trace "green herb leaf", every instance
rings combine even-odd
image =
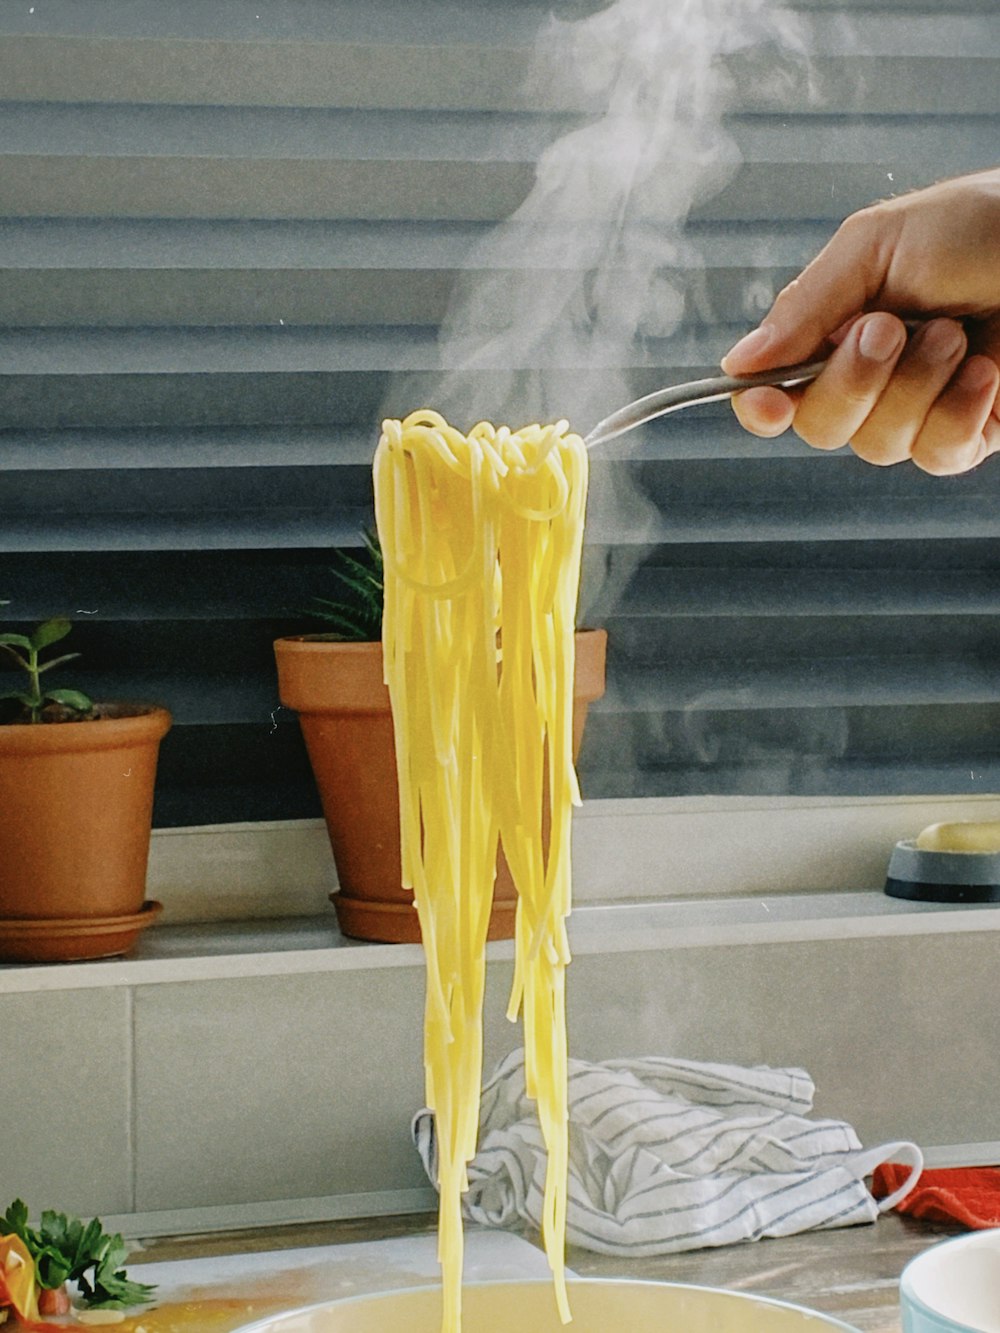
[[[39,674],[43,673],[69,661],[79,658],[81,654],[77,652],[66,654],[50,660],[39,666]]]
[[[50,1289],[69,1281],[77,1284],[85,1304],[117,1308],[149,1302],[155,1288],[150,1285],[131,1281],[122,1266],[129,1252],[120,1234],[105,1234],[99,1218],[94,1218],[85,1225],[79,1218],[52,1210],[43,1211],[38,1231],[30,1228],[27,1206],[18,1198],[8,1208],[1,1224],[19,1236],[34,1258],[39,1285]]]
[[[7,1208],[3,1221],[8,1233],[16,1234],[23,1242],[28,1243],[27,1237],[29,1216],[27,1207],[23,1201],[17,1198]]]
[[[72,623],[66,618],[57,618],[42,623],[36,627],[31,636],[31,645],[40,650],[66,637],[72,629]]]
[[[329,571],[346,592],[342,601],[318,597],[306,613],[333,626],[328,637],[361,642],[374,642],[380,638],[384,595],[383,559],[377,534],[372,528],[362,533],[362,541],[367,557],[360,559],[341,549],[333,554],[337,564]]]
[[[75,711],[83,713],[91,712],[94,703],[88,696],[79,691],[70,689],[56,689],[46,692],[45,696],[46,700],[69,707]]]
[[[12,633],[0,634],[0,646],[21,648],[29,652],[33,646],[31,639],[23,635]]]

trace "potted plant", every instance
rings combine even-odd
[[[398,792],[389,694],[383,680],[381,629],[383,597],[382,560],[376,534],[364,534],[366,552],[361,561],[341,552],[334,574],[344,591],[342,599],[316,599],[312,614],[330,626],[327,632],[281,638],[275,642],[280,701],[297,712],[320,797],[339,880],[339,890],[331,896],[342,932],[353,938],[391,943],[420,941],[420,928],[411,893],[401,886]],[[606,636],[603,630],[578,631],[574,712],[574,750],[578,753],[589,703],[603,694]],[[514,933],[516,891],[501,851],[488,938],[511,938]]]
[[[0,633],[0,655],[25,676],[20,688],[0,693],[0,960],[25,962],[69,960],[111,956],[125,952],[161,909],[158,903],[144,902],[158,744],[172,721],[166,709],[147,704],[95,703],[78,689],[48,687],[48,673],[79,656],[78,652],[52,656],[49,652],[71,632],[69,620],[47,620],[28,634]]]

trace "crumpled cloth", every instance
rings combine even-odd
[[[958,1222],[971,1229],[989,1229],[1000,1227],[1000,1167],[966,1167],[926,1169],[922,1172],[915,1186],[903,1199],[894,1203],[897,1211],[930,1221]],[[876,1199],[894,1195],[909,1169],[892,1161],[878,1167],[873,1176],[872,1191]]]
[[[794,1068],[751,1067],[653,1057],[592,1063],[574,1059],[569,1062],[570,1154],[567,1241],[600,1253],[640,1257],[872,1221],[897,1203],[914,1184],[922,1166],[921,1151],[911,1142],[893,1142],[865,1151],[851,1125],[835,1119],[809,1119],[815,1088],[807,1072]],[[469,1221],[499,1228],[521,1221],[540,1227],[547,1155],[532,1101],[526,1097],[523,1049],[502,1060],[483,1089],[478,1152],[470,1164],[463,1212]],[[889,1158],[913,1160],[909,1178],[878,1204],[863,1180]],[[425,1108],[413,1117],[412,1136],[431,1182],[439,1183],[433,1113]]]

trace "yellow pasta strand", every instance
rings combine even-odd
[[[562,1320],[570,1320],[564,1272],[568,1153],[565,969],[570,959],[565,924],[571,905],[570,808],[580,800],[572,756],[574,638],[587,484],[587,451],[565,421],[513,431],[481,421],[465,436],[428,408],[383,425],[374,465],[376,515],[385,568],[384,661],[394,720],[399,785],[403,884],[413,889],[427,962],[424,1040],[427,1103],[435,1112],[439,1168],[439,1244],[444,1296],[443,1333],[459,1333],[461,1325],[462,1195],[476,1145],[482,1072],[482,1009],[485,981],[485,949],[500,841],[518,891],[515,967],[509,1017],[523,1011],[527,1092],[535,1100],[548,1156],[543,1212],[543,1236]]]

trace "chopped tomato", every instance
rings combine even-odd
[[[72,1307],[66,1287],[64,1285],[54,1288],[39,1288],[38,1293],[38,1309],[41,1316],[46,1317],[62,1316],[70,1313]]]
[[[24,1244],[18,1236],[12,1234],[0,1237],[0,1306],[7,1305],[12,1307],[20,1320],[28,1326],[40,1327],[34,1261]]]

